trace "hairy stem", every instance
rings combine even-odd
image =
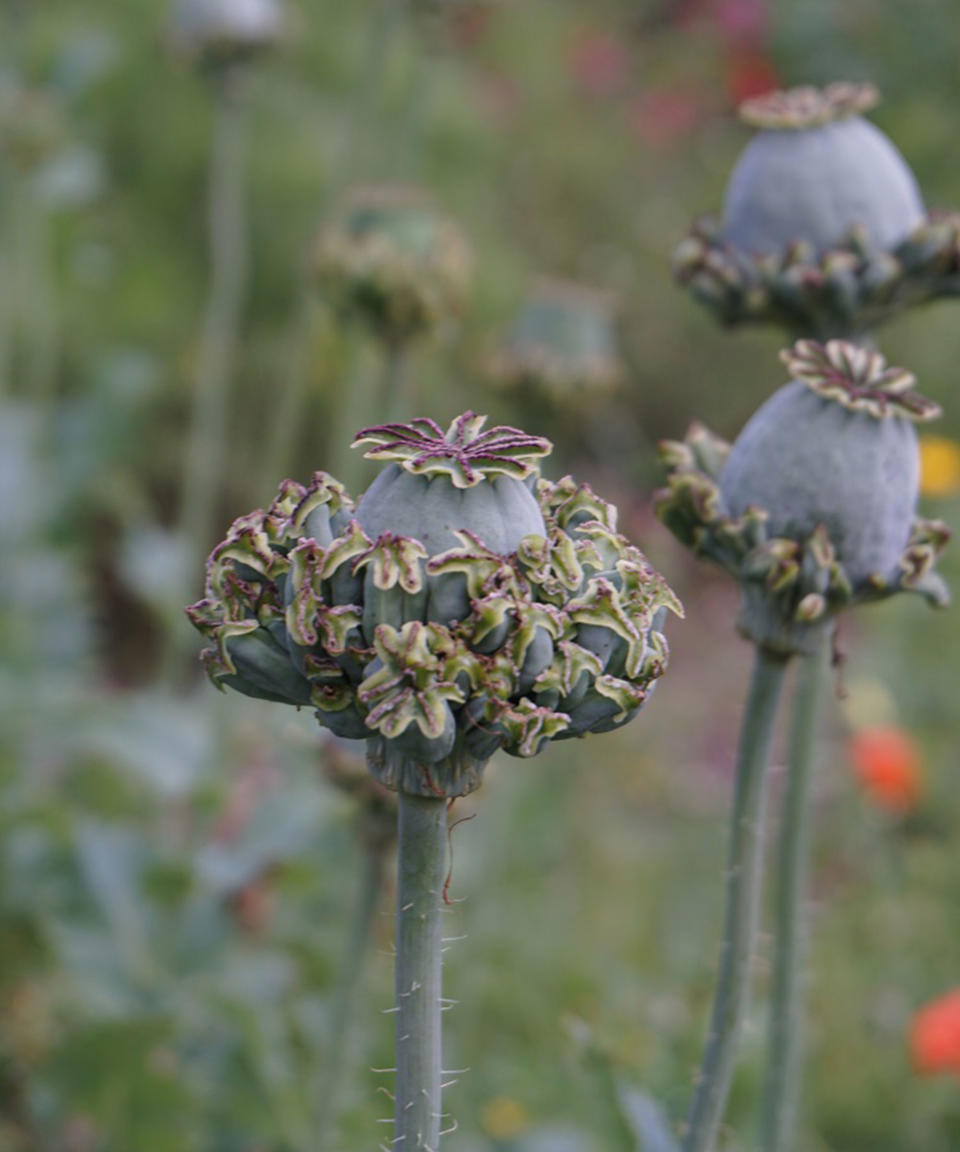
[[[809,813],[817,712],[825,663],[824,644],[819,652],[801,659],[795,693],[790,738],[788,775],[783,804],[778,846],[775,924],[775,950],[767,1058],[760,1131],[760,1147],[765,1152],[787,1152],[794,1143],[794,1128],[802,1078],[804,1039],[804,1007],[803,974],[806,947],[805,910],[809,849]]]
[[[789,658],[758,647],[741,730],[726,879],[726,907],[718,979],[706,1048],[689,1115],[683,1152],[713,1152],[731,1082],[748,1001],[751,964],[762,889],[762,827],[768,760],[779,696]]]
[[[398,873],[395,980],[396,998],[396,1085],[394,1143],[397,1148],[434,1152],[438,1148],[441,1125],[441,914],[447,830],[445,797],[422,797],[399,792],[398,849]]]
[[[370,943],[373,925],[382,890],[389,843],[384,839],[371,838],[365,846],[363,876],[358,890],[350,929],[334,994],[333,1011],[327,1049],[328,1054],[324,1076],[319,1086],[316,1116],[316,1148],[327,1149],[332,1124],[336,1118],[336,1105],[343,1074],[347,1064],[361,978]]]
[[[225,457],[227,403],[230,377],[233,369],[246,271],[245,222],[243,187],[243,114],[239,73],[227,69],[216,78],[209,193],[209,224],[211,280],[199,351],[181,505],[181,521],[186,543],[186,572],[195,573],[210,543],[217,499],[221,486]]]

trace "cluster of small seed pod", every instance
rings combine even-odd
[[[932,567],[950,536],[943,522],[918,518],[915,513],[918,490],[917,443],[912,421],[936,418],[940,409],[912,390],[913,376],[887,366],[879,353],[835,340],[825,346],[803,340],[783,356],[793,379],[756,412],[733,447],[695,423],[684,442],[664,442],[661,455],[670,469],[667,486],[655,495],[656,514],[682,543],[719,564],[742,585],[744,596],[739,628],[760,646],[787,653],[814,651],[823,625],[844,608],[906,591],[919,593],[938,606],[947,602],[946,586]]]
[[[285,22],[279,0],[180,0],[173,10],[169,32],[169,38],[173,51],[187,60],[216,68],[249,59],[273,47],[283,37]]]
[[[484,419],[467,412],[444,431],[427,419],[360,432],[354,444],[370,446],[366,456],[390,462],[356,506],[339,483],[321,471],[307,487],[287,480],[268,509],[239,518],[208,560],[206,597],[188,610],[192,622],[212,643],[203,657],[213,682],[262,698],[315,707],[319,722],[341,736],[368,739],[368,762],[375,775],[388,786],[423,795],[462,795],[478,786],[485,761],[499,748],[519,757],[536,754],[546,741],[613,729],[636,715],[667,665],[667,648],[660,629],[664,609],[681,612],[675,596],[642,555],[616,531],[616,511],[583,484],[538,480],[535,460],[551,450],[548,442],[505,427],[483,431]]]
[[[908,306],[960,292],[959,217],[927,215],[917,182],[900,153],[883,133],[860,115],[878,100],[871,85],[834,84],[825,89],[802,88],[773,93],[743,104],[740,117],[759,130],[743,152],[729,179],[723,220],[698,220],[674,252],[674,276],[726,324],[776,323],[797,336],[855,336],[877,326]]]
[[[575,283],[544,279],[537,283],[489,364],[489,374],[494,384],[513,389],[531,389],[554,399],[569,400],[584,394],[613,389],[623,377],[624,369],[617,347],[610,294]]]
[[[466,303],[472,271],[471,247],[460,227],[436,209],[422,190],[408,187],[372,186],[353,189],[335,219],[323,228],[315,245],[314,268],[320,290],[345,320],[360,320],[388,345],[397,346],[419,336],[433,333],[460,315]]]

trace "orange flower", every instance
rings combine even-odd
[[[916,1013],[911,1024],[910,1042],[912,1057],[916,1070],[924,1075],[947,1071],[960,1075],[960,988],[924,1006]]]
[[[850,756],[857,779],[868,796],[880,807],[895,814],[903,815],[915,808],[921,793],[921,778],[919,756],[914,744],[906,732],[897,727],[875,727],[862,729],[855,733],[850,743]]]

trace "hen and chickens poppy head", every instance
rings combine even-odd
[[[239,518],[208,560],[205,598],[188,609],[189,618],[211,643],[202,656],[215,684],[268,700],[315,707],[319,722],[341,737],[367,740],[367,762],[376,777],[390,788],[425,795],[461,795],[478,787],[486,760],[498,749],[523,757],[537,753],[547,741],[614,729],[638,714],[666,667],[668,652],[662,629],[665,612],[683,613],[675,596],[639,550],[616,531],[617,510],[568,476],[554,484],[539,476],[539,463],[552,449],[548,441],[508,427],[484,428],[485,417],[464,413],[445,432],[428,418],[364,429],[353,442],[386,466],[355,505],[339,482],[320,471],[306,487],[287,479],[269,507]]]

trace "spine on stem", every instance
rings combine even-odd
[[[802,1078],[804,1043],[804,989],[803,974],[806,951],[806,903],[809,850],[810,795],[813,767],[817,711],[825,663],[824,643],[818,652],[800,660],[790,735],[788,777],[783,804],[777,863],[775,949],[767,1060],[761,1119],[760,1148],[765,1152],[788,1152],[795,1142],[793,1136]]]
[[[688,1120],[683,1152],[713,1152],[734,1070],[748,1000],[751,967],[762,889],[762,829],[768,760],[779,697],[789,657],[758,646],[741,732],[726,879],[726,905],[718,980],[706,1047]]]
[[[400,1149],[435,1152],[439,1143],[441,1124],[441,914],[447,830],[445,797],[418,797],[401,791],[399,795],[395,989],[396,993],[396,1083],[394,1145]]]

